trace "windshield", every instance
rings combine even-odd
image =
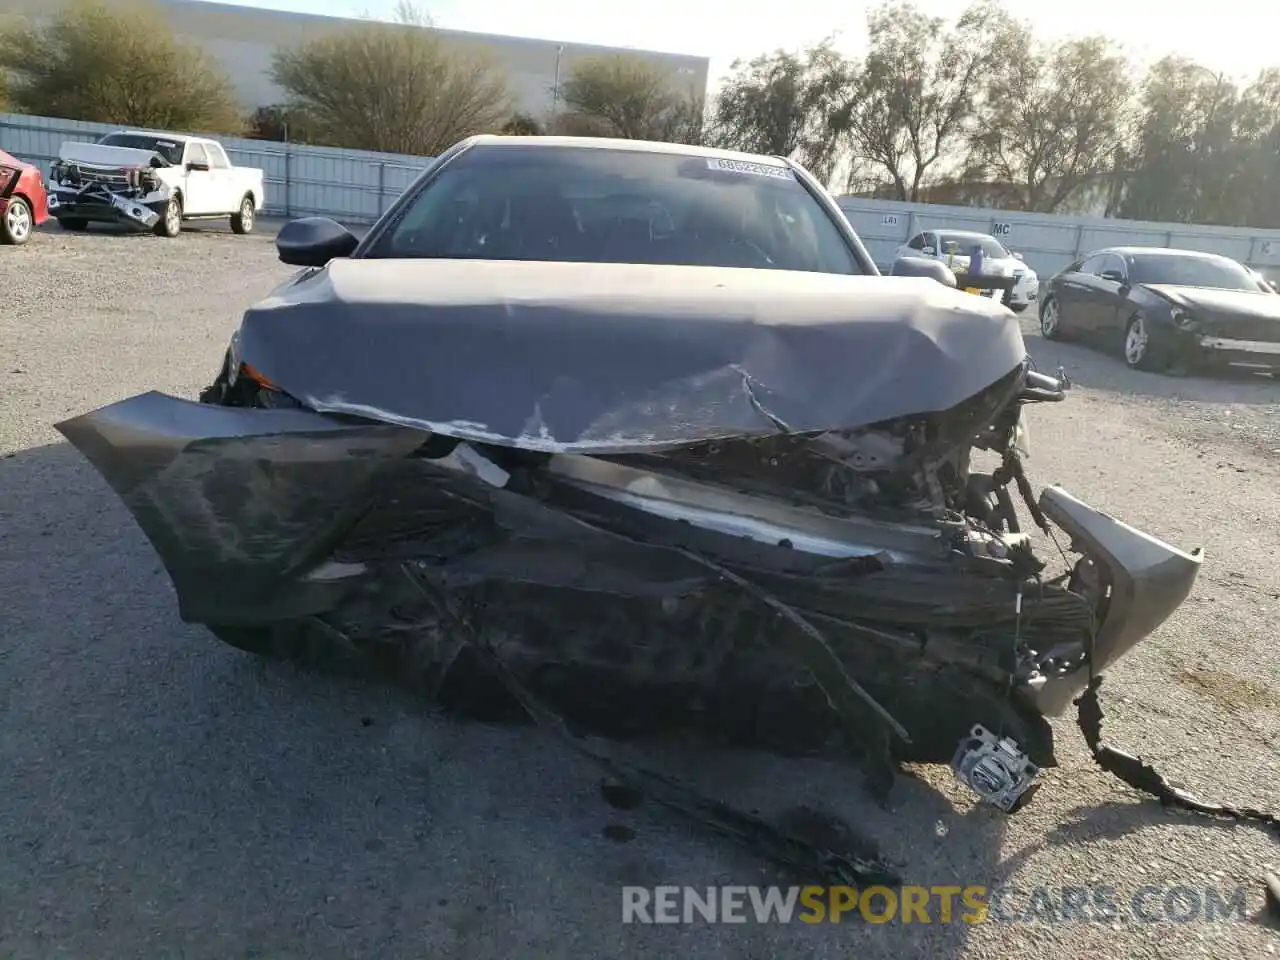
[[[1136,256],[1131,259],[1131,280],[1136,283],[1207,287],[1258,292],[1258,287],[1243,266],[1225,258],[1167,255],[1152,256]]]
[[[1013,256],[1002,244],[993,237],[941,233],[939,237],[942,253],[946,254],[953,253],[959,256],[970,256],[975,245],[981,246],[983,259],[1003,259]]]
[[[788,167],[668,153],[564,146],[473,147],[451,162],[413,201],[367,256],[382,258],[465,258],[751,267],[844,274],[863,272],[835,223]]]
[[[98,144],[146,150],[157,153],[172,165],[178,165],[182,163],[183,143],[154,136],[137,134],[115,133],[101,137]]]

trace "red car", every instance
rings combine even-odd
[[[48,218],[46,189],[39,169],[0,150],[0,243],[14,245],[27,243],[35,226],[43,224]]]

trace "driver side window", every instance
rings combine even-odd
[[[212,169],[229,169],[230,165],[228,159],[220,146],[215,144],[210,144],[205,147],[209,162]]]
[[[909,249],[920,250],[924,247],[924,234],[918,234],[910,240],[908,244]]]
[[[1085,259],[1079,268],[1079,272],[1097,276],[1106,268],[1108,255],[1104,254],[1096,254]]]
[[[1128,273],[1126,266],[1123,260],[1120,256],[1112,254],[1106,257],[1102,267],[1103,271],[1113,271],[1121,277],[1127,277]]]

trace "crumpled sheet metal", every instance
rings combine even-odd
[[[623,452],[730,437],[846,429],[903,416],[950,409],[1021,365],[1026,353],[1017,323],[1007,309],[920,278],[857,277],[781,271],[638,265],[423,259],[335,261],[321,271],[305,272],[246,313],[237,340],[235,362],[247,362],[300,402],[320,412],[356,415],[474,441],[552,452]]]

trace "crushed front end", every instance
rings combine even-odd
[[[58,425],[123,498],[168,568],[185,621],[207,624],[222,639],[256,652],[345,662],[458,701],[485,684],[519,688],[564,717],[612,736],[679,730],[790,752],[861,753],[886,759],[948,763],[991,803],[1012,810],[1022,802],[1037,769],[1055,763],[1048,716],[1061,714],[1087,682],[1160,625],[1189,594],[1202,559],[1140,532],[1052,486],[1036,496],[1023,470],[1027,406],[1063,399],[1062,383],[1023,364],[954,408],[846,429],[710,440],[621,453],[556,453],[458,439],[404,425],[312,412],[249,366],[224,372],[198,403],[148,393]]]
[[[127,224],[141,230],[154,228],[164,214],[170,199],[170,188],[151,166],[115,166],[60,159],[52,163],[48,187],[48,206],[50,214],[63,221],[102,222]]]

